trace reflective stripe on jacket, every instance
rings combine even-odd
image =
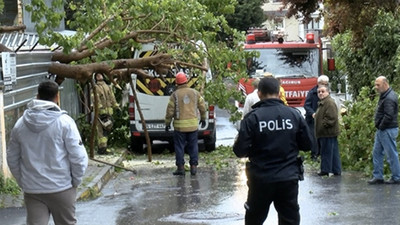
[[[119,108],[118,104],[115,99],[114,95],[111,88],[103,81],[97,81],[96,88],[98,98],[99,114],[102,115],[102,114],[111,115],[113,114],[113,108]]]
[[[170,125],[173,117],[173,122],[174,130],[182,132],[190,132],[194,131],[198,129],[198,110],[200,113],[200,119],[205,120],[206,116],[206,112],[205,103],[203,98],[200,93],[196,90],[188,87],[186,83],[183,85],[179,85],[177,89],[170,97],[168,105],[166,111],[165,121],[166,125]]]

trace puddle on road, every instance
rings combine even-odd
[[[243,215],[236,213],[230,213],[218,212],[212,211],[214,212],[188,212],[167,216],[169,217],[159,219],[160,222],[172,222],[182,224],[221,224],[225,223],[227,224],[231,222],[239,221],[243,220]]]

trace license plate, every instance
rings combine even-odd
[[[165,124],[161,123],[148,123],[150,124],[146,124],[146,128],[148,129],[159,130],[165,129]]]

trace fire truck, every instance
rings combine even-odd
[[[135,74],[131,75],[136,94],[144,119],[149,136],[150,141],[158,140],[159,141],[168,141],[171,147],[173,144],[173,126],[169,132],[165,132],[165,117],[167,105],[171,94],[176,90],[175,79],[175,75],[180,71],[185,72],[188,76],[188,87],[195,88],[203,81],[210,81],[212,76],[210,70],[206,73],[201,75],[193,73],[187,68],[178,67],[172,68],[165,76],[159,74],[154,70],[147,68],[143,68],[152,78],[144,78]],[[142,123],[138,109],[136,106],[132,90],[130,88],[129,101],[129,114],[131,137],[131,145],[130,150],[136,152],[143,152],[143,147],[146,142],[143,123]],[[210,151],[215,150],[216,137],[215,114],[214,105],[210,105],[206,103],[207,113],[206,125],[198,128],[198,138],[203,141],[205,150]],[[141,49],[134,50],[134,58],[142,58],[151,56],[158,53],[156,42],[155,43],[143,44]],[[198,79],[203,75],[206,79]]]
[[[249,78],[242,78],[239,82],[238,87],[242,92],[246,96],[254,91],[251,84],[254,78],[262,78],[266,73],[271,74],[276,78],[280,79],[281,84],[285,91],[285,96],[289,106],[296,107],[303,107],[308,91],[317,84],[317,77],[322,74],[322,45],[320,40],[316,41],[314,33],[308,33],[304,42],[285,42],[283,32],[272,32],[265,29],[250,29],[246,37],[246,42],[244,46],[244,51],[255,51],[259,52],[259,57],[247,59],[247,69]],[[237,108],[243,107],[243,103],[237,102]]]

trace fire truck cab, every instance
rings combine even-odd
[[[173,126],[169,132],[165,132],[165,117],[167,105],[171,94],[176,90],[175,79],[175,75],[180,71],[185,72],[188,76],[188,86],[194,88],[199,85],[199,81],[210,80],[211,74],[210,70],[205,74],[200,75],[192,73],[189,69],[176,67],[172,69],[163,77],[153,70],[149,69],[146,70],[149,75],[154,76],[150,79],[141,77],[136,74],[131,75],[135,91],[146,126],[149,135],[150,141],[158,140],[163,141],[168,141],[173,147]],[[129,101],[129,114],[131,137],[131,151],[138,152],[143,152],[143,146],[146,142],[143,124],[137,107],[136,106],[132,90],[130,88]],[[199,127],[198,134],[199,140],[204,140],[204,147],[206,151],[211,151],[215,149],[216,136],[215,113],[213,105],[206,105],[207,111],[206,127]],[[157,46],[153,43],[143,44],[142,48],[134,51],[134,58],[139,58],[148,57],[157,53]],[[204,80],[198,78],[203,75],[207,76]]]
[[[244,51],[259,51],[259,58],[251,58],[247,59],[247,69],[249,77],[241,79],[239,83],[239,88],[245,96],[253,91],[251,83],[254,78],[261,78],[267,73],[271,74],[276,78],[280,79],[281,84],[285,91],[285,96],[289,106],[296,107],[303,107],[308,91],[317,84],[317,77],[322,74],[322,50],[320,41],[314,41],[315,37],[313,33],[307,33],[305,42],[285,42],[282,32],[272,32],[265,29],[250,29],[246,37],[246,42],[244,46]],[[242,103],[237,103],[237,107],[242,107]]]

